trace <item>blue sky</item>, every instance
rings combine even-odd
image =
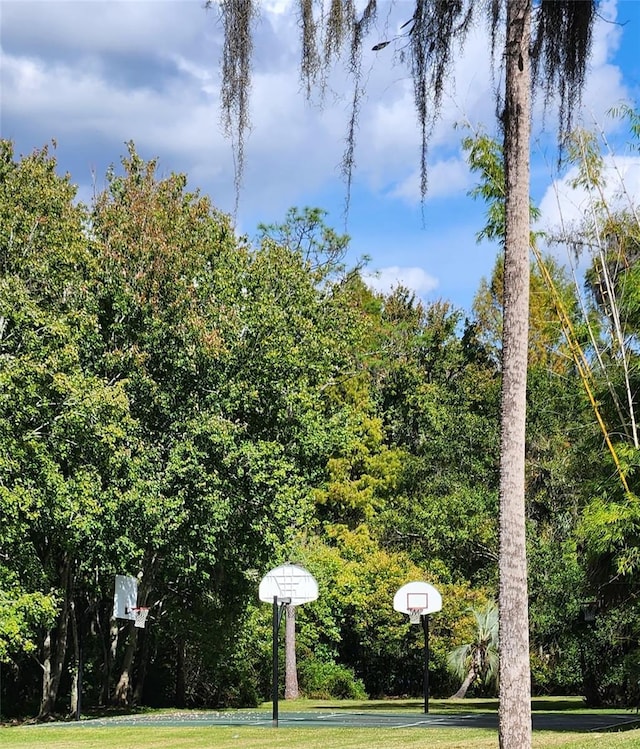
[[[104,186],[105,170],[125,153],[125,141],[133,140],[143,158],[159,157],[159,173],[183,172],[225,212],[234,210],[233,149],[221,131],[219,106],[221,29],[216,10],[204,11],[202,0],[66,0],[0,0],[0,135],[14,140],[17,153],[26,153],[55,139],[60,170],[69,172],[85,201]],[[483,221],[483,207],[466,196],[473,183],[459,146],[463,131],[454,126],[465,121],[492,134],[496,128],[487,29],[477,27],[456,60],[430,150],[430,189],[423,212],[417,192],[418,136],[413,107],[411,83],[403,66],[393,64],[393,49],[366,53],[363,68],[367,88],[360,114],[354,181],[346,231],[352,236],[350,259],[369,255],[369,270],[381,274],[372,282],[387,288],[401,280],[426,300],[444,299],[468,311],[481,278],[491,273],[496,247],[474,242]],[[324,101],[304,102],[298,73],[299,45],[292,0],[264,0],[255,28],[254,78],[251,103],[252,128],[246,144],[246,169],[237,222],[239,231],[253,236],[257,224],[281,221],[290,206],[319,206],[329,211],[329,222],[343,231],[345,186],[339,173],[349,111],[350,85],[340,64],[331,72]],[[630,191],[640,197],[640,159],[624,149],[625,132],[606,112],[623,101],[637,108],[640,89],[640,2],[636,0],[602,0],[581,119],[588,128],[596,123],[620,155]],[[566,176],[553,174],[556,158],[554,117],[543,118],[539,103],[533,129],[532,194],[550,225],[560,217],[559,207],[576,218],[582,209],[561,189]],[[411,14],[411,1],[401,0],[393,5],[380,1],[378,21],[366,49],[393,34]]]

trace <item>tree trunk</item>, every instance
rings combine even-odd
[[[138,643],[142,642],[141,646],[138,650],[138,655],[136,673],[135,688],[133,694],[132,704],[137,706],[143,703],[144,688],[147,672],[149,658],[150,642],[149,638],[145,630],[139,630],[138,635]]]
[[[102,664],[100,672],[100,689],[98,699],[99,705],[106,705],[109,701],[112,667],[117,647],[118,629],[117,621],[110,613],[108,619],[101,606],[96,606],[94,624],[99,636],[99,640],[102,651]]]
[[[137,642],[137,629],[132,621],[127,622],[128,635],[129,634],[125,651],[122,668],[119,679],[114,691],[114,704],[121,706],[128,706],[130,702],[131,692],[131,677],[133,669],[133,664]]]
[[[118,621],[115,617],[110,616],[108,621],[109,625],[108,641],[105,641],[104,636],[100,637],[103,643],[103,656],[104,660],[102,672],[102,679],[100,695],[100,705],[108,705],[111,692],[112,674],[116,656],[119,631]],[[100,614],[98,613],[96,618],[100,632],[102,633]]]
[[[176,665],[175,700],[175,706],[183,709],[186,705],[186,685],[185,672],[186,650],[186,641],[184,637],[180,637],[177,642]]]
[[[42,719],[51,712],[51,677],[52,667],[51,663],[52,651],[52,631],[50,628],[45,634],[42,651],[42,690],[41,701],[38,718]]]
[[[529,189],[530,169],[529,165],[531,101],[531,75],[529,53],[531,30],[531,0],[508,0],[505,58],[506,82],[504,121],[505,189],[506,196],[505,211],[504,311],[502,361],[500,480],[500,588],[499,592],[500,614],[499,640],[500,662],[499,742],[501,749],[528,749],[531,745],[531,717],[526,544],[525,533],[525,440],[529,291],[530,197]]]
[[[43,648],[43,671],[41,703],[38,716],[39,720],[47,719],[54,714],[59,685],[66,654],[67,636],[69,613],[66,591],[55,632],[55,638],[52,630],[47,631]]]
[[[69,716],[75,719],[80,719],[81,703],[82,681],[81,646],[79,628],[79,624],[77,618],[77,610],[75,605],[75,601],[72,600],[70,606],[70,620],[72,636],[74,661],[74,665],[72,673]]]
[[[465,697],[468,690],[476,679],[476,673],[474,668],[471,668],[468,673],[457,692],[451,696],[451,699],[461,699]]]
[[[296,646],[295,627],[295,606],[290,605],[286,605],[285,632],[285,687],[284,696],[285,700],[297,699],[299,696],[299,690],[297,674]]]

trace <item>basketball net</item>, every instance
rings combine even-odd
[[[420,624],[421,620],[422,613],[422,609],[413,609],[409,611],[409,618],[410,624]]]
[[[147,617],[149,612],[149,608],[145,607],[140,607],[133,609],[135,616],[134,625],[138,628],[145,628]]]

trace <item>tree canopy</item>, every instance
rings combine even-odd
[[[477,310],[492,309],[469,319],[444,301],[427,304],[402,287],[380,294],[366,287],[358,268],[344,267],[344,243],[317,209],[293,209],[251,244],[180,175],[158,177],[156,163],[141,160],[132,144],[92,206],[82,206],[47,148],[17,159],[9,142],[2,142],[0,324],[0,653],[3,665],[2,704],[6,714],[74,715],[81,692],[87,705],[253,705],[270,694],[270,613],[256,601],[257,581],[270,568],[291,559],[304,563],[320,583],[321,596],[297,615],[299,675],[302,694],[344,696],[418,694],[422,684],[422,639],[391,608],[392,593],[407,581],[425,578],[440,589],[446,606],[432,621],[432,690],[450,696],[460,685],[447,654],[473,642],[475,616],[498,595],[498,523],[501,360],[495,343],[502,311],[501,264],[479,292]],[[627,704],[636,698],[638,633],[637,454],[630,417],[637,373],[634,255],[638,213],[601,204],[608,237],[586,273],[588,307],[560,266],[536,265],[533,272],[525,477],[532,683],[535,694],[581,692],[591,704]],[[579,368],[570,352],[541,268],[547,266],[578,340],[594,366],[589,382],[628,486],[621,483]],[[146,630],[112,618],[115,574],[139,576],[140,604],[150,607]],[[572,246],[594,247],[593,224],[588,221],[565,240]],[[613,297],[618,301],[625,357],[611,327]],[[599,291],[605,267],[611,278],[607,297]]]

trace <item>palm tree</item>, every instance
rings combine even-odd
[[[455,700],[464,698],[469,688],[478,682],[484,685],[488,685],[497,680],[498,672],[498,608],[494,602],[489,602],[483,609],[469,608],[475,620],[475,629],[472,641],[461,645],[447,654],[447,663],[449,668],[462,682],[460,688],[452,696]]]
[[[300,696],[299,689],[297,669],[296,646],[296,607],[288,603],[285,608],[285,685],[284,696],[285,700],[291,700],[296,699]]]
[[[540,81],[547,101],[558,94],[561,131],[568,129],[585,77],[597,0],[413,0],[413,14],[403,30],[405,53],[399,58],[408,62],[414,86],[414,98],[421,137],[420,161],[422,196],[427,190],[427,146],[433,123],[438,117],[445,81],[453,60],[454,45],[461,44],[481,10],[488,15],[495,52],[502,31],[505,91],[500,95],[505,165],[505,249],[501,416],[499,597],[500,611],[500,711],[499,732],[501,749],[527,749],[531,744],[530,685],[526,554],[525,545],[525,438],[529,287],[529,161],[532,82]],[[364,37],[378,10],[377,0],[369,0],[358,14],[354,0],[333,0],[325,13],[323,1],[298,0],[302,48],[301,68],[308,94],[346,46],[355,86],[343,167],[350,186],[361,84],[360,63]],[[248,126],[248,94],[251,76],[252,22],[260,0],[220,0],[219,5],[225,33],[222,61],[222,101],[224,122],[235,137],[239,186],[242,173],[244,135]],[[382,51],[391,42],[381,41],[373,48]]]
[[[499,634],[501,647],[499,673],[500,682],[499,733],[501,749],[531,746],[531,706],[526,538],[525,487],[525,442],[530,268],[529,251],[530,229],[530,161],[531,77],[529,53],[531,34],[531,0],[508,0],[507,7],[505,58],[505,103],[503,117],[505,168],[505,235],[500,464]]]

